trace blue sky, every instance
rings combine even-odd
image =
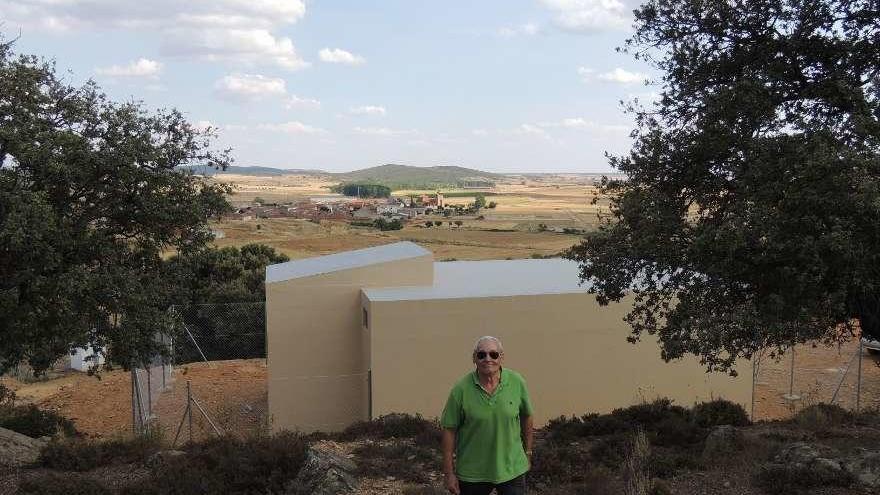
[[[636,96],[649,101],[655,90],[642,82],[653,73],[644,64],[614,50],[629,34],[634,3],[629,0],[486,0],[453,2],[289,0],[0,0],[0,29],[8,40],[21,33],[15,50],[55,58],[60,71],[70,71],[73,84],[92,78],[114,99],[141,99],[148,108],[177,107],[194,123],[219,128],[221,145],[233,147],[236,164],[346,171],[389,163],[417,165],[456,165],[500,172],[609,172],[604,152],[623,153],[629,149],[632,118],[622,112],[618,101]]]

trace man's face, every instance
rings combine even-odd
[[[492,340],[481,341],[473,356],[473,360],[479,372],[485,374],[490,374],[494,373],[500,369],[504,358],[503,354],[499,348],[498,343]]]

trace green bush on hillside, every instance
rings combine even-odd
[[[745,410],[741,405],[724,399],[717,399],[710,401],[697,404],[692,408],[692,414],[695,423],[702,427],[710,427],[722,425],[743,426],[747,426],[751,423]]]
[[[15,403],[16,397],[14,392],[0,383],[0,428],[8,429],[36,439],[45,436],[53,436],[59,433],[71,436],[77,434],[73,422],[53,411],[43,410],[32,404],[20,405]]]

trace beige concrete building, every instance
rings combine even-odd
[[[267,324],[269,356],[269,407],[275,429],[338,430],[354,422],[393,412],[419,413],[427,417],[439,416],[452,382],[474,368],[470,356],[476,338],[494,334],[504,342],[506,365],[525,376],[535,405],[538,426],[556,416],[600,412],[665,395],[682,406],[721,396],[750,408],[752,381],[747,371],[736,378],[720,374],[708,374],[695,358],[663,363],[655,341],[632,345],[625,340],[630,328],[621,320],[631,306],[627,301],[602,308],[578,281],[577,264],[562,259],[494,261],[433,262],[430,252],[414,244],[406,242],[274,265],[267,268]]]

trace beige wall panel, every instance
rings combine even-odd
[[[365,377],[368,368],[363,343],[366,338],[362,326],[361,287],[429,285],[433,282],[433,261],[430,255],[266,284],[267,333],[269,372],[269,407],[274,429],[298,429],[312,432],[320,424],[348,424],[368,417],[368,393],[366,379],[355,381],[321,379],[321,386],[312,387],[313,377],[337,377],[343,375],[357,375]]]
[[[417,412],[429,417],[439,416],[449,390],[454,381],[473,368],[470,355],[476,338],[487,334],[500,337],[505,345],[506,366],[521,372],[527,380],[536,409],[536,421],[541,424],[556,416],[601,412],[662,396],[670,397],[678,404],[687,406],[714,397],[724,397],[749,407],[751,400],[751,365],[743,362],[738,379],[716,374],[709,375],[694,357],[665,364],[659,357],[659,348],[654,339],[633,346],[625,340],[630,328],[621,320],[632,303],[627,302],[602,308],[596,303],[593,295],[571,294],[463,299],[442,299],[415,301],[369,302],[371,317],[372,412],[374,417],[391,412]]]

